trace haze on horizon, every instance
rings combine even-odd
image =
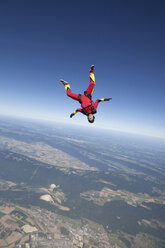
[[[84,116],[79,113],[70,120],[69,116],[80,104],[67,98],[64,89],[58,81],[63,78],[71,83],[72,92],[81,93],[87,88],[89,81],[89,69],[91,64],[95,64],[96,87],[94,91],[93,100],[104,97],[113,97],[112,102],[99,104],[94,127],[104,128],[165,138],[165,117],[164,113],[165,99],[164,95],[165,89],[165,74],[164,70],[165,58],[165,34],[164,30],[165,20],[165,1],[117,1],[64,1],[18,1],[7,0],[0,3],[0,30],[1,34],[0,47],[0,115],[16,116],[26,118],[50,120],[73,124],[80,124],[92,128]]]

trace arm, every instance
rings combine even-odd
[[[94,104],[95,109],[97,109],[98,104],[99,102],[108,101],[112,100],[112,98],[104,98],[96,100],[96,102]]]
[[[84,114],[81,108],[77,109],[70,115],[70,119],[71,118],[78,112],[80,112]]]
[[[111,98],[101,98],[103,99],[98,99],[98,102],[107,101],[109,101],[113,99]]]

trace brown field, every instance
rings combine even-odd
[[[23,236],[18,232],[12,232],[12,234],[6,238],[7,243],[10,244],[15,242],[21,238]]]
[[[81,193],[81,197],[82,197],[90,201],[90,200],[99,205],[103,205],[107,202],[118,199],[119,200],[124,200],[128,204],[135,207],[138,205],[145,208],[147,207],[142,203],[150,203],[148,202],[156,203],[165,204],[165,196],[163,197],[151,197],[147,194],[143,194],[141,193],[135,194],[127,191],[117,190],[113,190],[109,188],[105,187],[100,191],[89,191]]]
[[[0,212],[3,212],[5,214],[10,214],[15,208],[14,207],[0,206]]]

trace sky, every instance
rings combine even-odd
[[[1,0],[0,5],[0,115],[8,115],[29,118],[49,120],[78,125],[90,126],[115,130],[137,133],[165,138],[165,62],[165,1],[155,0],[134,0],[130,1],[116,0],[93,0],[89,1],[83,0]],[[94,124],[88,123],[85,116],[78,112],[71,120],[70,114],[79,107],[79,103],[67,97],[63,87],[60,83],[60,78],[64,79],[70,83],[72,92],[77,93],[83,93],[89,85],[89,69],[93,63],[95,67],[96,86],[93,95],[93,100],[105,97],[112,97],[112,101],[100,103]]]

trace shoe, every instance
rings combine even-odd
[[[94,65],[92,65],[90,69],[90,72],[94,70]]]
[[[68,82],[63,80],[62,78],[60,81],[60,83],[61,81],[64,86],[68,84]]]
[[[65,88],[66,93],[69,88],[70,90],[70,87],[69,83],[61,79],[60,81],[61,81]]]

